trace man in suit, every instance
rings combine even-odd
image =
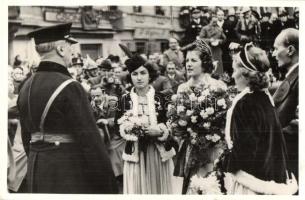
[[[169,49],[164,52],[163,55],[163,65],[166,67],[169,62],[172,61],[176,66],[178,71],[184,73],[185,71],[183,64],[184,60],[184,56],[183,53],[179,48],[178,40],[175,38],[169,38]]]
[[[21,88],[17,104],[20,115],[20,120],[22,132],[22,139],[25,151],[28,157],[28,164],[27,181],[30,193],[117,193],[117,187],[115,181],[114,175],[108,155],[96,125],[93,113],[85,91],[79,82],[73,80],[66,67],[71,65],[72,51],[72,44],[78,42],[70,36],[70,30],[72,23],[66,23],[53,26],[41,28],[29,33],[29,38],[34,38],[37,52],[41,55],[41,60],[37,72],[28,79]]]
[[[176,94],[177,92],[178,87],[181,83],[185,82],[185,79],[183,75],[178,72],[177,72],[175,63],[171,61],[167,63],[165,77],[167,77],[168,78],[172,87],[173,93]]]
[[[253,17],[252,16],[252,12],[249,7],[246,7],[241,11],[242,15],[242,16],[236,25],[235,29],[237,34],[238,38],[243,45],[246,43],[251,41],[256,42],[258,41],[259,29],[258,25],[258,21]]]
[[[218,64],[214,72],[216,74],[221,75],[223,72],[222,53],[222,46],[226,40],[226,37],[224,33],[222,28],[218,26],[218,18],[215,16],[213,16],[209,24],[203,27],[201,30],[199,37],[204,40],[210,45],[212,52],[212,56],[214,60],[214,61],[218,61]],[[223,11],[219,11],[220,13]]]
[[[277,61],[280,68],[286,68],[288,72],[287,71],[286,77],[277,90],[273,96],[276,108],[278,112],[280,121],[283,128],[284,138],[285,136],[286,141],[288,156],[288,162],[287,160],[288,167],[295,175],[298,180],[298,108],[299,88],[298,84],[299,52],[299,34],[297,29],[289,28],[282,31],[277,37],[274,43],[274,50],[273,55]]]

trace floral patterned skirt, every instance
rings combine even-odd
[[[143,152],[140,152],[140,158],[138,163],[126,161],[124,162],[124,166],[123,173],[124,171],[123,180],[123,193],[126,194],[173,194],[173,169],[174,167],[172,159],[170,159],[164,162],[161,161],[160,153],[154,144],[149,144],[147,148],[146,157]]]

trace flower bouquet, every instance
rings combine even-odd
[[[140,138],[145,137],[145,133],[143,127],[147,126],[149,122],[149,120],[147,116],[145,115],[134,116],[131,110],[125,112],[123,116],[119,119],[118,118],[118,123],[120,126],[120,134],[125,140],[130,141],[139,141]]]
[[[190,184],[188,189],[187,194],[191,194],[210,195],[222,195],[224,194],[221,189],[221,185],[216,172],[214,171],[207,176],[205,177],[201,177],[196,175],[192,176],[191,181],[190,179]]]
[[[130,141],[131,142],[138,142],[139,148],[139,150],[145,151],[146,144],[148,143],[149,138],[145,132],[144,129],[149,124],[149,120],[148,116],[144,115],[140,115],[136,116],[132,113],[132,110],[128,110],[119,120],[118,118],[118,123],[120,126],[120,133],[121,137],[127,141],[126,147],[128,143],[129,144],[131,145]],[[131,152],[132,150],[128,151]]]
[[[224,132],[226,113],[235,95],[233,88],[216,88],[212,86],[208,87],[199,86],[196,88],[187,88],[176,95],[172,96],[171,102],[168,106],[167,116],[169,119],[167,123],[171,130],[173,135],[180,138],[188,145],[188,149],[186,153],[186,157],[185,166],[187,170],[192,169],[196,170],[208,163],[213,162],[216,158],[211,158],[211,152],[215,148],[225,148]]]

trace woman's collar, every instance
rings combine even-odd
[[[155,92],[155,88],[154,90],[153,86],[150,85],[148,86],[149,88],[145,96],[148,96],[146,97],[151,96],[152,93],[154,96]],[[136,89],[134,86],[131,90],[131,95],[135,95],[139,96],[136,91]]]

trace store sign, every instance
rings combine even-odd
[[[56,12],[46,11],[45,14],[45,19],[46,21],[57,22],[69,22],[80,23],[81,15],[80,13],[76,13],[60,12]]]
[[[157,29],[141,28],[137,28],[136,30],[135,28],[134,38],[137,39],[168,39],[170,37],[170,33],[169,30],[165,29]]]

